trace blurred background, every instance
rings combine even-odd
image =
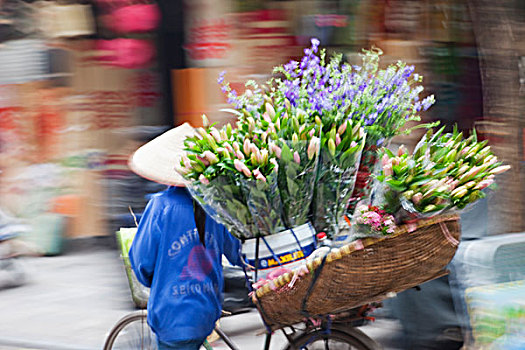
[[[116,250],[115,232],[119,227],[135,225],[129,208],[140,218],[149,194],[162,190],[162,186],[134,175],[127,167],[127,159],[136,148],[166,130],[187,121],[197,127],[203,113],[220,124],[230,121],[230,115],[219,110],[228,106],[217,82],[218,73],[226,69],[226,78],[238,92],[242,92],[246,80],[266,81],[273,66],[301,56],[311,37],[316,37],[329,52],[343,52],[346,60],[359,63],[361,49],[376,46],[384,52],[383,66],[402,60],[416,66],[416,72],[424,76],[425,91],[436,96],[437,103],[421,118],[466,130],[476,127],[481,138],[488,139],[496,154],[513,169],[501,177],[499,190],[465,219],[464,240],[477,244],[488,236],[496,236],[490,246],[505,245],[506,252],[480,252],[476,246],[462,256],[461,269],[475,259],[482,265],[496,264],[493,255],[505,259],[505,277],[479,282],[480,271],[457,272],[456,287],[466,288],[479,285],[492,285],[524,279],[525,258],[520,232],[525,230],[525,2],[521,0],[319,0],[315,1],[211,0],[0,0],[0,239],[7,242],[13,237],[21,238],[25,245],[12,244],[9,249],[49,256],[63,254],[87,241]],[[497,311],[483,311],[489,320],[499,319],[499,330],[479,328],[490,342],[507,333],[508,317],[525,324],[525,304],[522,296],[511,306],[517,308],[512,317]],[[412,147],[422,134],[415,133],[395,141]],[[470,295],[475,302],[495,293],[491,289]],[[459,298],[465,308],[478,304],[465,305],[464,293]],[[516,295],[525,291],[518,283]]]

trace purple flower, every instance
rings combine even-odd
[[[219,75],[218,79],[217,80],[218,83],[221,84],[224,82],[224,78],[226,71],[222,71]]]
[[[405,67],[405,68],[403,72],[402,76],[404,79],[408,79],[413,72],[414,72],[415,68],[413,65],[412,65]]]
[[[427,97],[422,101],[423,109],[424,111],[428,110],[433,103],[434,105],[434,97],[435,96],[431,95]]]
[[[290,62],[284,65],[284,67],[285,71],[291,74],[295,74],[295,72],[299,64],[299,62],[292,60]]]
[[[311,48],[314,53],[317,53],[318,52],[318,48],[320,44],[320,41],[316,38],[312,38],[311,41],[312,46]]]

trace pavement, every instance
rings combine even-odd
[[[0,290],[0,350],[39,350],[43,349],[56,350],[100,350],[107,334],[113,325],[122,317],[135,309],[122,262],[116,249],[99,245],[70,250],[62,255],[50,257],[24,258],[23,261],[29,280],[20,287]],[[250,312],[221,318],[221,327],[241,349],[262,349],[264,342],[264,327],[257,312],[254,310]],[[384,346],[385,350],[397,350],[394,340],[399,332],[399,325],[393,320],[381,319],[360,329]],[[271,349],[282,349],[286,343],[284,336],[277,332],[272,341]],[[212,344],[215,349],[228,349],[220,340]]]

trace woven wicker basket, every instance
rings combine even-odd
[[[317,316],[337,313],[372,302],[384,299],[389,292],[399,292],[413,287],[446,274],[445,268],[455,254],[460,234],[459,216],[442,216],[431,219],[420,220],[416,223],[399,227],[394,235],[383,238],[367,238],[344,246],[329,253],[316,281],[312,284],[314,272],[319,269],[322,260],[318,258],[307,265],[310,272],[295,280],[293,272],[283,275],[257,290],[253,295],[254,301],[266,322],[273,327],[295,324],[304,320],[306,315]]]

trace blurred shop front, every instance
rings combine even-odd
[[[171,127],[187,121],[198,127],[202,113],[220,124],[231,120],[231,114],[220,110],[230,107],[216,80],[223,70],[232,88],[241,93],[247,80],[266,81],[270,76],[272,67],[301,56],[311,37],[317,37],[329,52],[343,52],[346,60],[358,63],[360,49],[376,46],[384,52],[382,64],[394,63],[400,59],[414,65],[438,103],[421,117],[426,121],[439,120],[450,126],[456,123],[464,131],[476,125],[482,136],[489,138],[503,160],[512,165],[516,176],[509,175],[503,193],[507,201],[497,200],[489,212],[499,213],[491,220],[492,232],[502,233],[520,230],[524,227],[522,195],[508,196],[509,192],[523,194],[523,186],[519,180],[523,173],[523,115],[514,117],[512,126],[486,108],[487,94],[483,86],[483,59],[476,36],[479,19],[468,0],[424,1],[396,0],[282,1],[243,0],[185,0],[133,1],[105,0],[69,2],[6,0],[2,3],[0,37],[0,170],[0,209],[16,219],[30,221],[35,228],[30,237],[46,250],[54,251],[46,237],[74,238],[112,235],[118,227],[134,225],[129,208],[139,215],[147,202],[147,195],[164,187],[131,174],[127,166],[127,158],[138,146]],[[415,133],[409,137],[400,138],[395,142],[413,145],[421,134]],[[515,107],[523,104],[523,94],[513,93]]]

